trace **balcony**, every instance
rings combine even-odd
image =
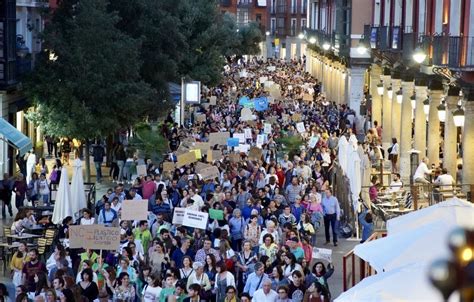
[[[253,0],[237,0],[237,7],[240,8],[251,8],[253,5]]]
[[[474,71],[474,37],[449,36],[445,35],[440,35],[438,36],[424,36],[422,40],[426,46],[423,48],[427,50],[429,55],[431,65],[446,67],[453,70]]]

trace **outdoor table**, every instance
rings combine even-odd
[[[41,225],[34,225],[36,226],[29,227],[25,227],[25,228],[29,233],[34,234],[38,234],[42,233],[45,229],[45,227]]]
[[[408,213],[413,211],[413,209],[407,208],[406,208],[402,210],[398,209],[400,208],[396,208],[394,209],[388,209],[387,212],[390,212],[395,214],[399,214],[399,215]]]
[[[39,238],[43,236],[39,235],[26,233],[23,233],[21,236],[16,234],[8,235],[7,236],[6,235],[8,244],[12,244],[13,241],[17,241],[26,240],[26,241],[31,240],[35,238]]]
[[[383,203],[379,203],[375,205],[388,208],[390,208],[398,207],[400,205],[397,203],[385,202]]]
[[[15,249],[19,247],[20,246],[20,242],[12,242],[11,244],[5,243],[0,243],[0,248]],[[36,247],[37,245],[38,244],[31,243],[27,243],[27,247]]]

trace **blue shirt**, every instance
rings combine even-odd
[[[339,203],[336,197],[335,196],[327,197],[325,194],[323,198],[322,197],[322,202],[323,214],[326,215],[336,214],[338,221],[340,217],[340,208]]]
[[[304,250],[299,246],[294,249],[290,249],[291,253],[295,256],[296,260],[302,260],[304,257]]]
[[[253,296],[255,291],[262,288],[264,283],[266,279],[270,280],[268,276],[265,274],[263,274],[263,279],[262,276],[259,276],[254,272],[248,276],[243,292],[249,293],[250,296]]]
[[[368,223],[365,219],[366,216],[368,211],[366,210],[359,214],[359,223],[363,226],[362,231],[362,236],[361,240],[364,241],[365,241],[371,236],[373,232],[374,226],[373,221],[372,223]]]
[[[190,256],[193,260],[194,258],[194,252],[190,249],[187,250],[184,254],[181,248],[179,248],[175,250],[172,255],[171,260],[175,262],[176,268],[182,268],[183,266],[182,259],[183,261],[184,256]]]

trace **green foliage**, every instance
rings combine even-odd
[[[53,16],[51,22],[47,24],[44,36],[45,51],[41,54],[34,72],[25,84],[27,94],[37,105],[39,117],[38,122],[47,133],[60,136],[71,136],[83,139],[99,136],[105,136],[125,126],[133,125],[145,116],[149,105],[152,101],[153,89],[142,80],[139,73],[141,64],[139,57],[140,40],[130,37],[116,28],[119,19],[116,14],[107,12],[107,0],[83,0],[79,1],[65,0]],[[57,59],[49,60],[50,53],[54,53]]]
[[[168,144],[166,138],[163,137],[158,130],[153,129],[151,125],[143,123],[135,126],[135,136],[130,139],[129,146],[130,148],[134,148],[138,150],[142,153],[144,157],[150,158],[155,162],[159,162],[163,159],[163,155],[168,151]]]
[[[296,136],[284,136],[276,140],[277,143],[281,145],[280,151],[281,149],[284,153],[288,153],[289,157],[289,158],[293,158],[293,156],[299,154],[300,152],[300,148],[304,142],[303,142],[302,138],[298,135],[294,135]]]

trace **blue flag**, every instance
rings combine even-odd
[[[255,106],[255,110],[258,111],[263,111],[268,110],[268,101],[266,97],[259,97],[254,99]]]

